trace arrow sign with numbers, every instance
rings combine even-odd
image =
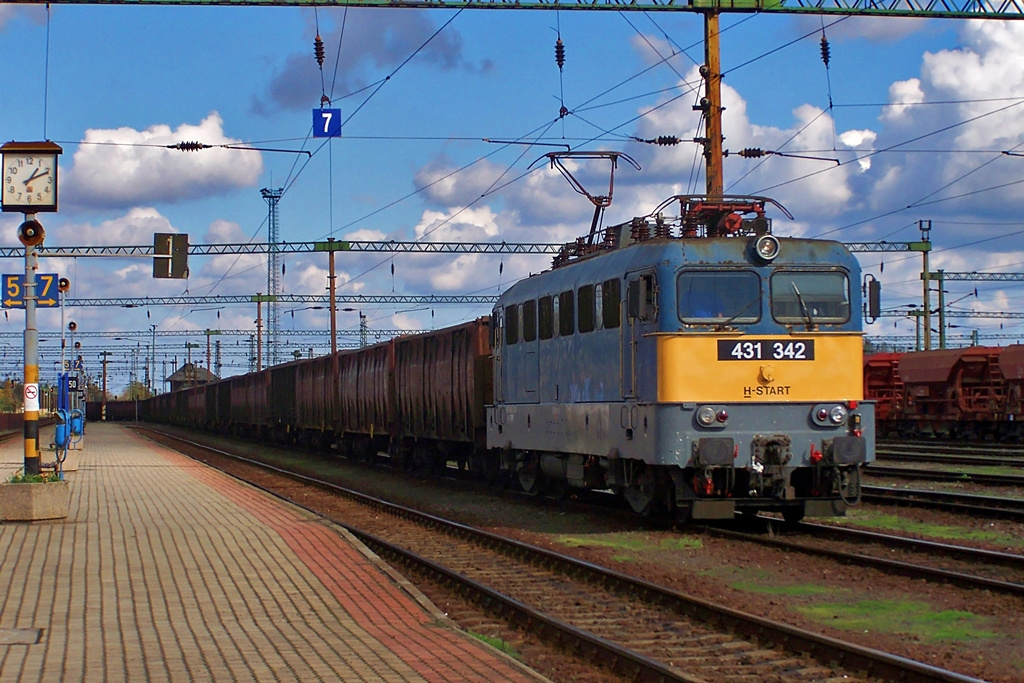
[[[37,307],[57,307],[60,303],[60,293],[57,286],[58,280],[58,274],[35,274],[35,294]],[[3,291],[2,308],[25,308],[25,274],[3,274]]]

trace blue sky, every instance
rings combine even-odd
[[[193,244],[266,240],[264,187],[285,187],[280,206],[281,240],[303,241],[340,238],[558,242],[586,232],[593,208],[555,173],[534,162],[550,149],[486,143],[543,135],[544,142],[627,152],[643,170],[620,166],[606,224],[645,214],[671,194],[700,191],[695,144],[661,149],[627,139],[674,135],[689,141],[696,133],[697,63],[703,60],[703,19],[691,13],[414,10],[84,6],[0,6],[0,41],[5,55],[0,77],[0,140],[54,140],[62,145],[60,212],[43,216],[48,245],[150,244],[153,232],[187,232]],[[1020,124],[1024,103],[1024,22],[734,15],[721,17],[726,149],[754,147],[840,159],[844,164],[778,157],[757,161],[726,159],[727,192],[773,196],[797,217],[776,216],[775,233],[855,241],[918,239],[917,220],[932,220],[932,270],[1024,272],[1021,208],[1024,159],[999,154],[1024,142]],[[548,267],[549,257],[339,255],[343,294],[496,294],[516,279]],[[149,260],[48,259],[41,270],[71,276],[76,297],[250,294],[266,290],[266,264],[262,256],[193,258],[189,281],[153,281]],[[211,310],[83,308],[69,312],[83,330],[159,330],[252,329],[256,310],[237,306]],[[883,282],[883,305],[889,309],[920,301],[920,255],[864,253],[861,264]],[[488,313],[488,306],[425,309],[364,308],[371,329],[419,329],[442,326]],[[1020,311],[1021,287],[949,282],[947,298],[958,309]],[[286,294],[325,294],[327,264],[324,255],[287,255],[281,283]],[[309,138],[312,111],[325,93],[346,119],[343,137],[327,143]],[[326,312],[280,308],[283,347],[302,345],[288,331],[327,327]],[[153,147],[185,140],[314,151],[314,155],[217,149],[186,153]],[[1022,321],[952,320],[981,334],[1024,334]],[[225,375],[244,370],[244,339],[223,338]],[[88,341],[87,361],[108,346],[122,357],[147,340],[126,336],[125,341]],[[887,317],[871,328],[871,334],[914,334],[913,321]],[[185,359],[185,338],[159,340],[157,362]],[[21,214],[0,215],[0,244],[14,245]],[[580,175],[599,189],[608,182],[605,166],[580,168]],[[14,310],[0,320],[0,332],[21,332],[24,316]],[[318,28],[327,52],[322,77],[312,52]],[[3,367],[20,354],[20,339],[4,339]],[[61,326],[56,312],[41,312],[43,337]],[[832,50],[828,71],[818,51],[823,26]],[[567,48],[561,76],[553,56],[558,34]],[[358,326],[356,313],[339,314],[342,330]],[[24,265],[11,259],[3,272],[18,272]],[[44,341],[43,375],[53,355]],[[126,382],[126,362],[114,371]],[[561,103],[573,113],[559,121]]]

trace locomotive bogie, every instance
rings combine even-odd
[[[733,505],[705,505],[711,498],[744,500],[770,510],[770,500],[789,501],[783,507],[792,507],[799,501],[838,496],[835,484],[842,473],[869,461],[868,443],[863,435],[874,432],[873,413],[858,402],[835,403],[794,403],[774,406],[767,421],[763,404],[660,404],[631,406],[611,404],[506,406],[492,412],[493,443],[498,441],[506,455],[505,468],[514,471],[528,490],[542,491],[545,483],[561,482],[571,487],[591,489],[613,488],[630,498],[654,484],[637,478],[636,472],[661,472],[648,478],[662,477],[658,496],[644,494],[665,508],[686,505],[700,518],[733,515]],[[839,514],[837,506],[814,506],[815,514]],[[704,426],[698,416],[708,408],[715,422]],[[834,422],[828,414],[839,408],[843,418]],[[674,493],[666,477],[682,483]]]

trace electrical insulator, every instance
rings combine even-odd
[[[318,33],[315,38],[314,45],[315,58],[319,66],[322,67],[325,57],[325,51],[323,41]]]
[[[745,158],[759,158],[764,156],[765,154],[764,150],[757,148],[746,148],[738,152],[738,155]]]
[[[675,136],[660,136],[655,139],[655,144],[662,146],[671,146],[680,144],[681,140]]]
[[[195,141],[184,141],[168,147],[187,152],[197,151],[208,148],[211,146]]]
[[[565,62],[565,48],[560,38],[556,40],[555,50],[556,64],[561,72]]]
[[[822,59],[826,67],[830,66],[829,65],[830,59],[830,47],[827,39],[824,33],[821,38],[820,44],[820,48]]]

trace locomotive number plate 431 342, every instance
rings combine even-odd
[[[741,339],[743,340],[718,340],[718,360],[722,361],[795,360],[814,360],[814,339],[802,340],[743,339]]]

